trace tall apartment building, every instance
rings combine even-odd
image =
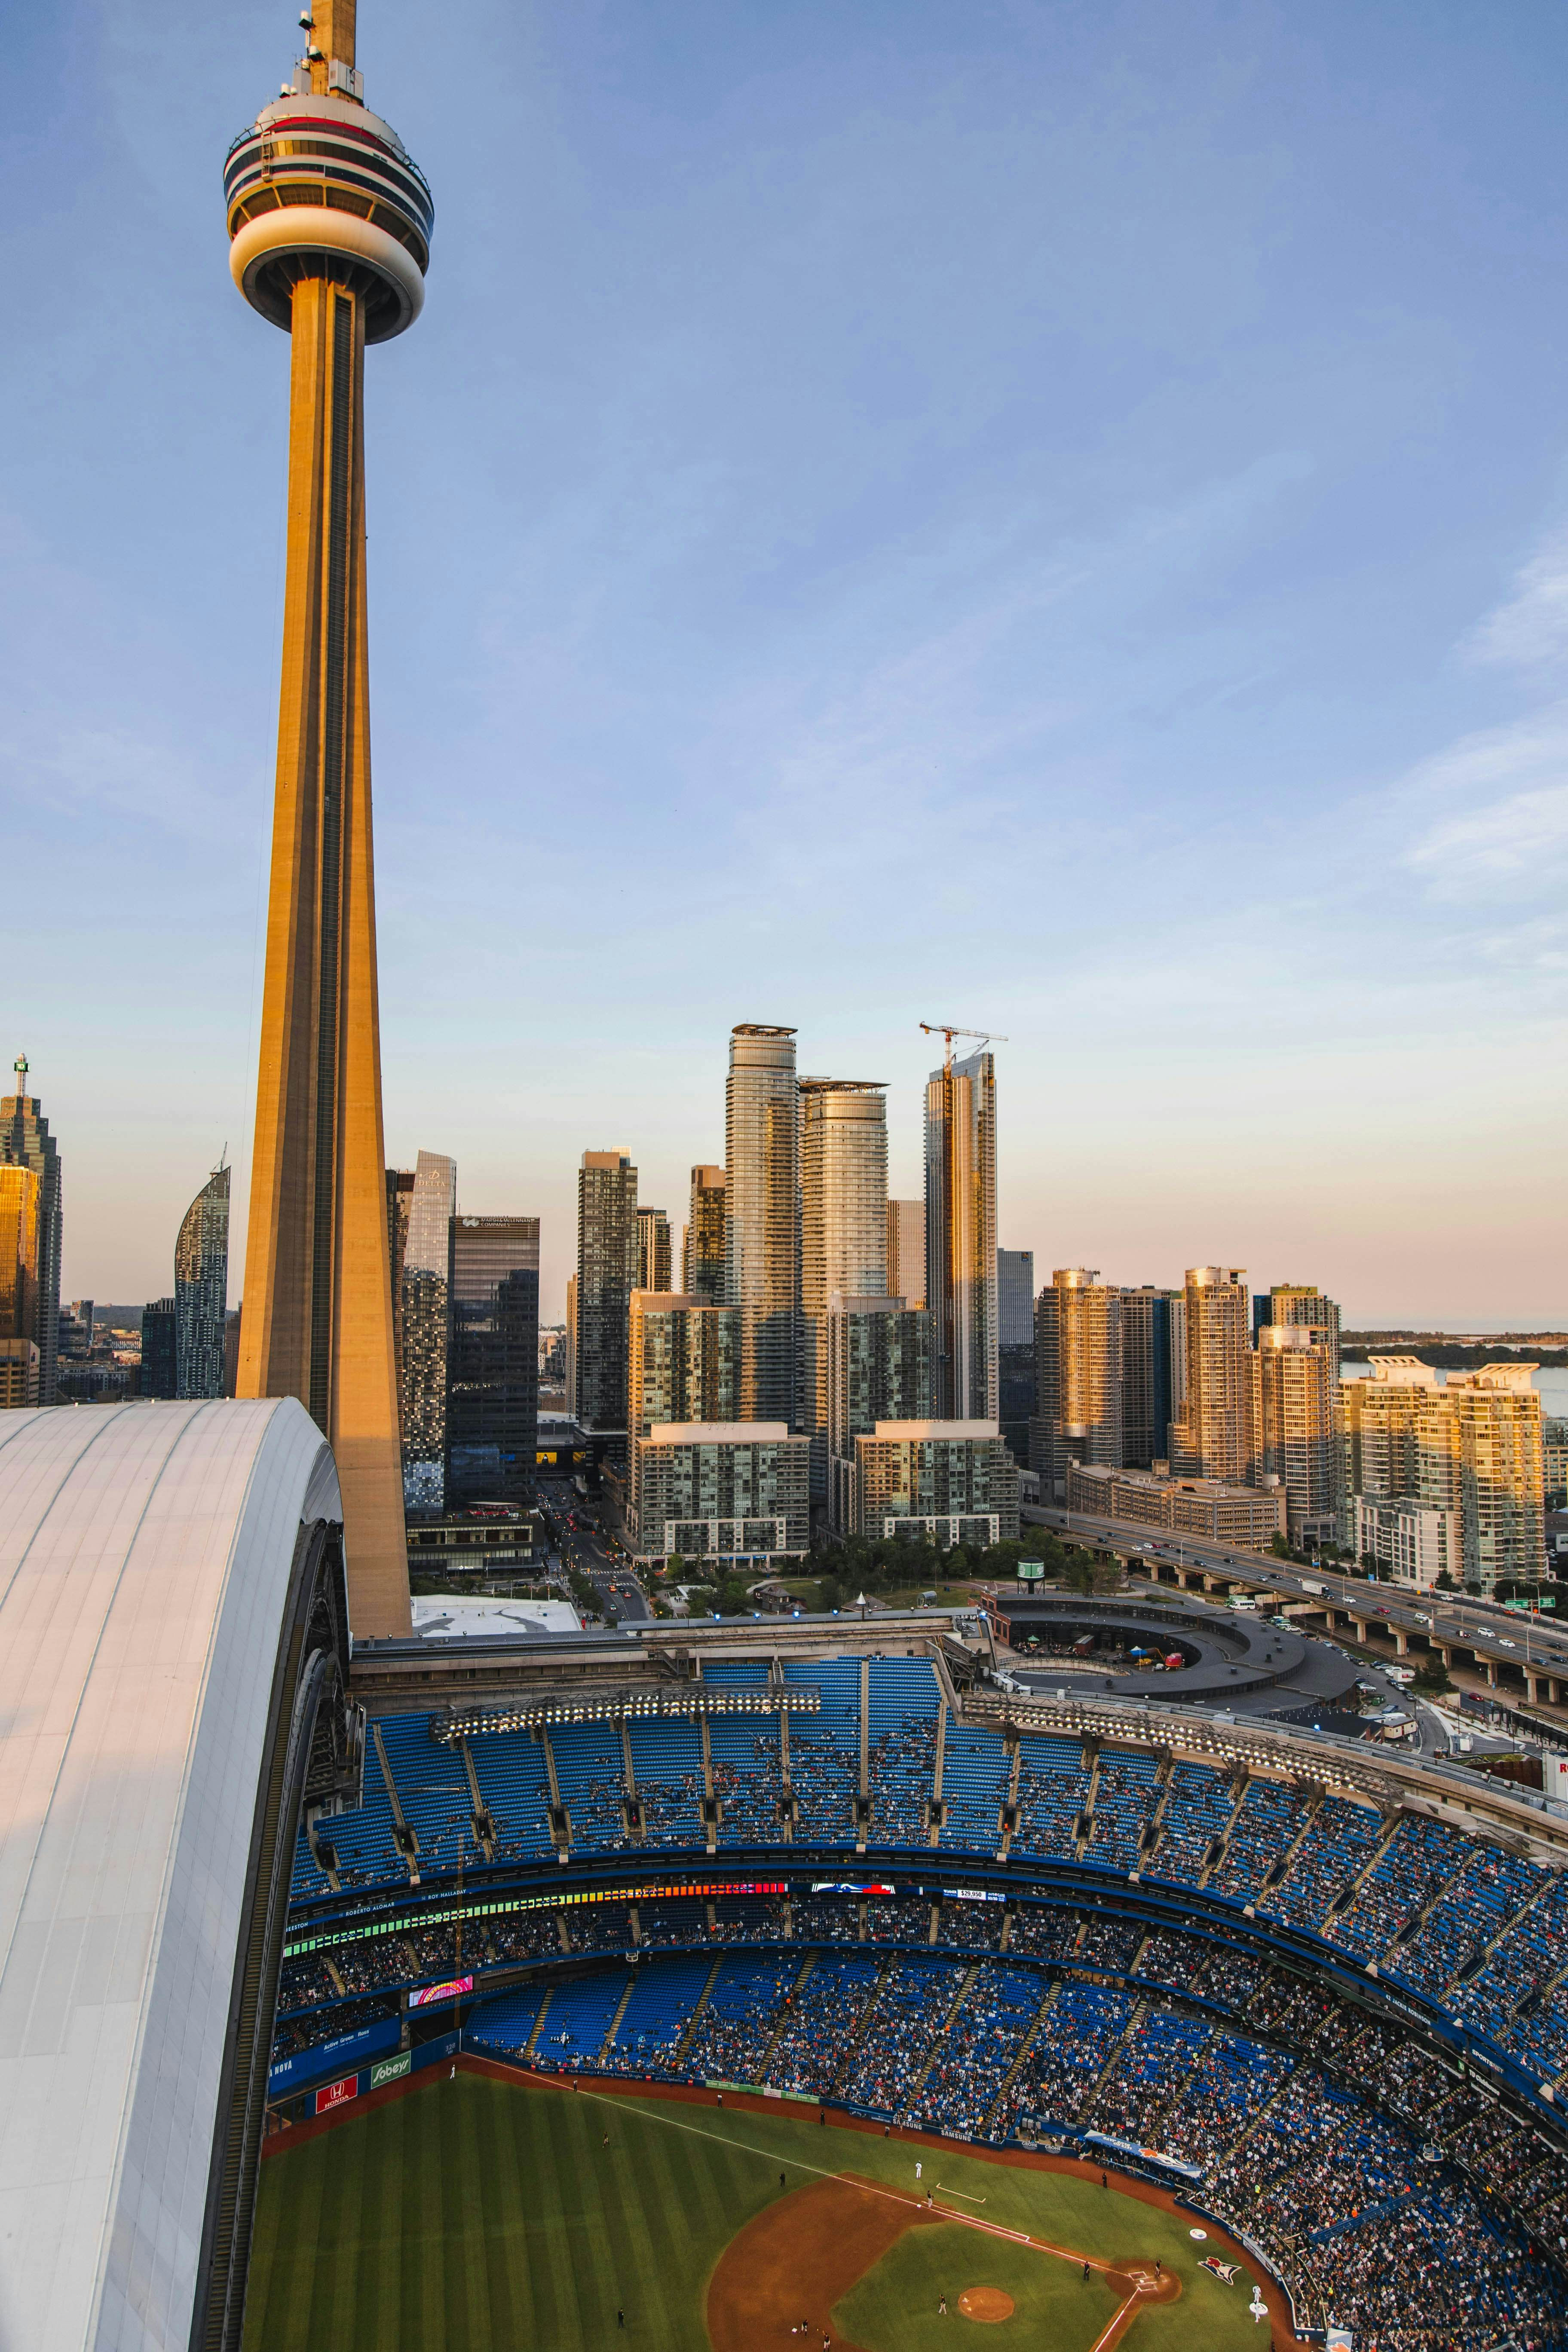
[[[732,1564],[771,1565],[806,1553],[809,1538],[809,1437],[790,1433],[783,1422],[653,1424],[638,1442],[638,1499],[635,1551],[639,1561],[665,1560],[676,1556],[724,1567]]]
[[[634,1553],[646,1549],[640,1535],[649,1510],[644,1495],[646,1443],[652,1427],[688,1424],[717,1425],[733,1423],[738,1349],[738,1318],[734,1312],[692,1294],[638,1290],[630,1298],[626,1420],[628,1460],[626,1486],[628,1533]]]
[[[532,1494],[537,1452],[540,1220],[536,1217],[462,1214],[450,1219],[448,1266],[449,1331],[446,1415],[446,1504],[450,1510],[478,1500],[524,1500]]]
[[[956,1543],[986,1545],[1017,1538],[1019,1523],[1017,1468],[994,1422],[965,1420],[888,1421],[855,1441],[856,1474],[852,1500],[854,1532],[880,1538],[903,1533],[931,1536],[943,1549]]]
[[[1039,1293],[1035,1318],[1037,1412],[1031,1425],[1030,1465],[1041,1476],[1043,1496],[1065,1500],[1069,1470],[1074,1462],[1117,1465],[1122,1459],[1121,1391],[1121,1290],[1100,1282],[1096,1269],[1058,1268]]]
[[[691,1169],[688,1221],[683,1240],[681,1288],[685,1294],[704,1297],[716,1305],[725,1304],[726,1268],[726,1172],[723,1168],[700,1163]]]
[[[1259,1327],[1253,1359],[1252,1430],[1255,1485],[1278,1482],[1286,1495],[1289,1539],[1298,1549],[1310,1549],[1338,1539],[1340,1449],[1335,1430],[1337,1386],[1335,1337],[1329,1327],[1279,1321]]]
[[[181,1223],[174,1253],[174,1295],[176,1305],[176,1395],[187,1399],[216,1398],[223,1394],[230,1186],[230,1170],[222,1164],[212,1171]]]
[[[796,1360],[799,1301],[799,1097],[793,1028],[744,1023],[732,1029],[726,1091],[726,1304],[739,1313],[740,1354],[737,1410],[742,1421],[792,1423],[796,1409]]]
[[[16,1092],[0,1099],[0,1165],[30,1168],[39,1180],[37,1270],[32,1291],[34,1320],[30,1337],[38,1350],[37,1402],[45,1406],[58,1402],[58,1321],[63,1218],[61,1171],[58,1151],[37,1097],[27,1091],[28,1063],[24,1054],[15,1061]]]
[[[826,1499],[830,1306],[836,1296],[886,1296],[887,1146],[885,1090],[880,1083],[807,1077],[800,1079],[800,1315],[798,1327],[795,1427],[812,1436],[812,1491],[814,1502]]]
[[[1150,1468],[1155,1461],[1168,1458],[1170,1424],[1176,1412],[1176,1397],[1184,1391],[1184,1362],[1180,1390],[1173,1375],[1184,1351],[1184,1313],[1178,1318],[1173,1311],[1179,1303],[1184,1310],[1184,1296],[1146,1285],[1123,1288],[1121,1295],[1121,1461],[1127,1467]]]
[[[576,1286],[575,1276],[568,1276],[566,1286],[564,1325],[565,1409],[569,1417],[575,1419],[578,1414],[576,1352]]]
[[[1275,1284],[1267,1294],[1258,1293],[1253,1299],[1254,1336],[1267,1327],[1297,1327],[1316,1328],[1326,1332],[1333,1380],[1339,1380],[1341,1364],[1341,1307],[1313,1285]]]
[[[855,1443],[858,1437],[873,1433],[879,1421],[926,1421],[931,1413],[930,1318],[923,1309],[906,1307],[897,1297],[834,1294],[828,1305],[826,1349],[827,1370],[826,1433],[828,1515],[830,1530],[842,1535],[852,1528],[854,1512]]]
[[[928,1078],[924,1118],[927,1303],[932,1320],[934,1405],[939,1417],[996,1420],[999,1407],[996,1194],[996,1100],[994,1055],[982,1050],[963,1060],[949,1060]]]
[[[889,1295],[900,1297],[910,1309],[926,1306],[926,1234],[924,1200],[889,1200],[887,1206],[886,1279]]]
[[[1251,1475],[1254,1454],[1251,1431],[1252,1370],[1250,1298],[1245,1269],[1201,1266],[1188,1269],[1185,1280],[1185,1394],[1180,1417],[1173,1421],[1170,1435],[1170,1466],[1177,1475],[1242,1483]]]
[[[1536,1582],[1546,1576],[1542,1399],[1530,1382],[1534,1365],[1516,1362],[1449,1374],[1442,1386],[1435,1370],[1412,1356],[1373,1357],[1370,1377],[1340,1384],[1342,1541],[1355,1542],[1355,1504],[1408,1502],[1416,1507],[1458,1512],[1461,1581],[1489,1592],[1500,1582]]]
[[[668,1217],[661,1208],[638,1206],[637,1213],[637,1288],[669,1293],[672,1287],[671,1231]]]
[[[1033,1252],[997,1249],[998,1319],[998,1389],[1000,1430],[1016,1463],[1026,1465],[1029,1461],[1030,1424],[1037,1414],[1037,1401]]]
[[[35,1335],[37,1325],[37,1287],[40,1242],[41,1180],[31,1168],[0,1163],[0,1410],[22,1409],[38,1404],[40,1353]]]
[[[615,1434],[624,1431],[626,1398],[629,1300],[637,1278],[637,1171],[627,1154],[614,1150],[584,1151],[579,1174],[577,1260],[575,1285],[575,1416],[586,1432]]]
[[[456,1163],[449,1156],[423,1150],[418,1153],[409,1200],[400,1288],[402,1335],[399,1385],[400,1444],[405,1511],[426,1515],[441,1513],[445,1504],[450,1252],[450,1224],[456,1210]]]

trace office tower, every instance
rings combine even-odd
[[[405,1509],[424,1515],[439,1514],[445,1507],[450,1251],[450,1225],[456,1212],[456,1164],[449,1156],[421,1150],[417,1155],[408,1208],[400,1291],[402,1330],[400,1389],[401,1470]]]
[[[576,1281],[574,1276],[567,1277],[564,1324],[565,1390],[565,1409],[569,1417],[576,1418],[578,1414],[576,1347]]]
[[[0,1165],[30,1168],[38,1178],[37,1267],[33,1289],[33,1327],[29,1336],[38,1350],[37,1403],[50,1406],[58,1401],[58,1340],[63,1216],[61,1171],[58,1151],[37,1097],[27,1092],[28,1062],[23,1054],[15,1061],[16,1090],[12,1096],[0,1098]]]
[[[385,1171],[387,1224],[395,1361],[401,1401],[402,1384],[403,1305],[402,1290],[408,1226],[415,1180],[415,1171],[388,1168]]]
[[[1339,1380],[1341,1362],[1341,1310],[1338,1304],[1322,1294],[1316,1286],[1275,1284],[1267,1294],[1256,1294],[1253,1300],[1254,1337],[1268,1327],[1310,1328],[1326,1330],[1333,1380]]]
[[[1458,1520],[1457,1580],[1488,1592],[1502,1582],[1536,1583],[1546,1575],[1542,1398],[1530,1382],[1535,1365],[1525,1362],[1487,1366],[1474,1372],[1450,1372],[1442,1386],[1434,1370],[1411,1356],[1373,1357],[1369,1378],[1341,1382],[1339,1420],[1342,1541],[1355,1541],[1355,1504],[1407,1502],[1419,1508],[1455,1511]]]
[[[237,1393],[239,1346],[243,1317],[243,1300],[226,1315],[223,1396],[232,1399]]]
[[[141,1396],[147,1399],[166,1400],[176,1398],[178,1386],[178,1300],[172,1296],[146,1304],[142,1318]]]
[[[1123,1288],[1121,1295],[1121,1461],[1128,1467],[1149,1468],[1155,1460],[1168,1459],[1169,1430],[1178,1392],[1173,1375],[1184,1347],[1184,1316],[1178,1337],[1173,1311],[1178,1303],[1184,1307],[1184,1297],[1146,1285]]]
[[[1037,1412],[1037,1355],[1035,1328],[1034,1252],[997,1249],[999,1423],[1002,1434],[1018,1465],[1029,1462],[1029,1426]]]
[[[931,1412],[931,1360],[930,1318],[923,1309],[905,1307],[897,1297],[835,1294],[830,1300],[826,1324],[826,1440],[828,1525],[835,1533],[847,1533],[852,1526],[856,1438],[874,1432],[879,1421],[925,1421]]]
[[[40,1353],[35,1335],[37,1323],[37,1275],[40,1238],[41,1179],[33,1169],[0,1162],[0,1410],[27,1408],[38,1403]]]
[[[926,1299],[933,1322],[933,1403],[938,1417],[996,1420],[998,1410],[996,1224],[996,1133],[994,1059],[986,1050],[954,1063],[949,1056],[928,1082],[925,1110]]]
[[[708,1297],[713,1304],[725,1304],[726,1256],[726,1171],[720,1167],[701,1163],[691,1169],[689,1215],[683,1245],[682,1288],[688,1294]]]
[[[795,1370],[799,1299],[799,1102],[793,1028],[743,1023],[732,1029],[726,1093],[726,1304],[739,1311],[740,1351],[737,1411],[741,1420],[792,1423],[796,1410]]]
[[[639,1206],[637,1211],[637,1258],[636,1288],[668,1293],[672,1286],[671,1232],[668,1215],[662,1209]]]
[[[1073,1463],[1120,1465],[1122,1456],[1121,1395],[1121,1291],[1100,1282],[1097,1270],[1058,1267],[1040,1292],[1035,1318],[1038,1410],[1031,1430],[1031,1465],[1042,1477],[1042,1499],[1066,1499],[1068,1475]]]
[[[409,1612],[384,1186],[372,840],[365,575],[363,375],[364,347],[399,334],[420,310],[433,215],[429,189],[390,127],[366,110],[354,58],[355,0],[316,0],[308,50],[285,90],[229,148],[225,175],[231,273],[247,300],[292,340],[282,668],[271,872],[239,1385],[241,1397],[296,1396],[331,1443],[342,1488],[353,1624],[362,1637],[407,1632]]]
[[[1254,1481],[1261,1486],[1277,1480],[1286,1492],[1289,1539],[1299,1549],[1312,1549],[1337,1539],[1339,1499],[1339,1452],[1334,1423],[1337,1385],[1333,1336],[1329,1328],[1296,1323],[1271,1323],[1259,1328],[1253,1360],[1252,1439],[1255,1451]]]
[[[1251,1434],[1252,1374],[1249,1297],[1245,1269],[1202,1266],[1187,1270],[1185,1284],[1185,1392],[1183,1409],[1171,1428],[1171,1467],[1178,1475],[1199,1475],[1240,1484],[1250,1476],[1254,1452]]]
[[[525,1501],[532,1493],[537,1454],[540,1220],[533,1216],[454,1214],[449,1229],[446,1501],[449,1510],[479,1500]]]
[[[1018,1470],[994,1423],[977,1421],[883,1421],[871,1434],[855,1439],[856,1475],[852,1504],[855,1533],[882,1539],[901,1533],[931,1537],[943,1549],[956,1543],[983,1546],[1016,1538],[1019,1529]]]
[[[575,1415],[586,1432],[618,1435],[626,1427],[629,1300],[637,1277],[637,1171],[626,1153],[612,1150],[584,1151],[579,1174],[577,1263],[575,1294]]]
[[[901,1297],[907,1307],[915,1308],[926,1306],[926,1215],[924,1200],[889,1200],[887,1206],[887,1283],[889,1295]]]
[[[800,1079],[800,1315],[798,1323],[796,1427],[811,1434],[813,1501],[827,1498],[828,1319],[831,1298],[839,1295],[886,1297],[887,1147],[885,1092],[881,1083],[806,1077]]]
[[[809,1437],[791,1434],[782,1422],[653,1424],[640,1442],[636,1556],[645,1561],[680,1558],[723,1569],[739,1564],[768,1566],[806,1552],[809,1537]]]
[[[230,1181],[230,1169],[222,1164],[213,1171],[186,1213],[177,1236],[174,1259],[176,1317],[176,1395],[185,1399],[214,1398],[223,1394]]]

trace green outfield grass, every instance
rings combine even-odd
[[[913,2189],[915,2161],[924,2164],[922,2186],[973,2199],[975,2215],[1110,2260],[1157,2256],[1184,2281],[1181,2301],[1142,2310],[1124,2341],[1129,2352],[1233,2352],[1259,2339],[1246,2313],[1249,2284],[1227,2288],[1201,2271],[1184,2221],[1070,2176],[990,2165],[964,2154],[817,2125],[814,2111],[759,2115],[623,2095],[576,2095],[444,2074],[426,2086],[264,2162],[247,2314],[246,2352],[589,2352],[623,2340],[647,2352],[708,2352],[704,2295],[715,2263],[736,2232],[781,2194],[839,2169]],[[1087,2352],[1116,2305],[1106,2287],[1048,2256],[952,2223],[907,2234],[837,2306],[835,2329],[876,2352],[915,2352],[967,2342],[967,2322],[935,2316],[937,2294],[992,2284],[1015,2297],[1016,2316],[984,2332],[986,2347],[1049,2344],[1055,2352]],[[626,2336],[616,2332],[616,2308],[626,2311]]]

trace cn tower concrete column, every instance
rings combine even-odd
[[[298,1396],[332,1443],[342,1489],[354,1632],[367,1636],[407,1631],[409,1612],[384,1190],[370,775],[363,508],[363,314],[359,294],[331,278],[302,277],[293,288],[288,550],[269,913],[238,1393]]]
[[[363,457],[364,347],[396,337],[419,315],[434,216],[428,186],[390,126],[364,108],[352,0],[320,0],[291,80],[231,147],[224,169],[232,275],[247,302],[292,339],[287,571],[270,889],[238,1395],[298,1397],[331,1443],[341,1482],[352,1627],[362,1638],[405,1633],[410,1619],[384,1181],[369,749]]]

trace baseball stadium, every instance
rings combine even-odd
[[[970,1629],[931,1617],[680,1628],[604,1645],[465,1646],[461,1674],[394,1642],[355,1663],[367,1709],[358,1801],[300,1822],[282,1956],[245,2342],[256,2352],[316,2345],[585,2346],[923,2347],[966,2320],[1068,2348],[1321,2342],[1393,2348],[1568,2343],[1568,2158],[1558,2105],[1568,2067],[1568,1862],[1558,1824],[1506,1790],[1386,1754],[1178,1710],[998,1693]]]

